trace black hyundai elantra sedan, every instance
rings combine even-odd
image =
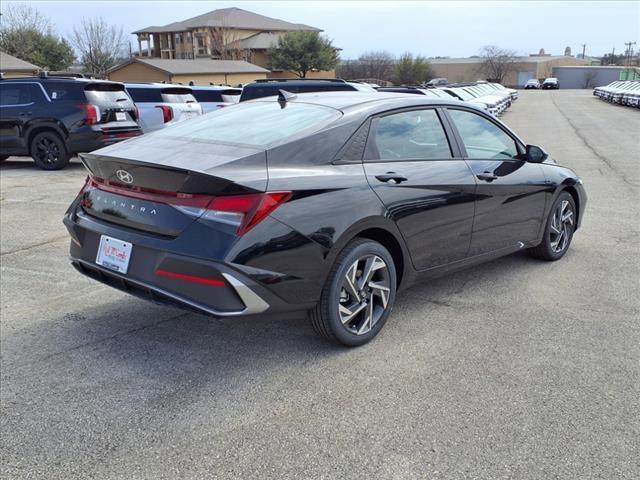
[[[581,221],[587,200],[581,179],[570,169],[557,165],[540,147],[525,144],[501,122],[471,105],[454,100],[390,93],[336,92],[292,95],[282,91],[280,96],[243,103],[134,139],[80,156],[89,173],[86,183],[63,219],[71,235],[71,261],[80,272],[128,293],[221,317],[307,311],[318,334],[348,346],[362,345],[377,335],[389,318],[399,287],[526,249],[535,257],[548,261],[563,258]]]

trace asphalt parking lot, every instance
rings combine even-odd
[[[0,165],[1,189],[1,472],[2,478],[85,479],[89,478],[424,479],[640,478],[640,168],[640,111],[599,102],[589,91],[525,91],[502,119],[528,142],[540,145],[582,176],[590,198],[583,224],[564,260],[546,264],[521,253],[401,292],[390,322],[374,342],[357,349],[335,348],[316,337],[305,318],[218,320],[144,302],[79,276],[67,262],[68,239],[60,218],[81,186],[85,173],[78,162],[60,172],[42,172],[25,159],[11,159]]]

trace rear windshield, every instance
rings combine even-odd
[[[192,89],[175,87],[162,88],[144,87],[126,87],[134,102],[139,103],[195,103],[196,101],[190,90]]]
[[[253,99],[278,95],[280,89],[293,93],[301,93],[331,91],[355,91],[356,88],[346,83],[334,82],[327,82],[322,84],[310,82],[305,84],[300,84],[281,82],[272,84],[266,83],[264,84],[260,83],[245,86],[240,97],[241,102]]]
[[[264,146],[287,138],[305,131],[309,132],[318,130],[341,116],[341,112],[331,108],[316,105],[300,103],[289,103],[282,109],[277,101],[241,104],[218,110],[214,112],[183,123],[176,124],[158,131],[154,135],[228,143],[235,143],[256,146]]]
[[[88,102],[95,105],[106,107],[132,107],[133,105],[131,100],[124,88],[124,86],[120,84],[100,83],[93,83],[95,84],[90,84],[85,87],[85,95]]]
[[[241,89],[193,89],[193,95],[198,102],[224,102],[231,101],[235,98],[236,102],[241,92]]]
[[[175,87],[170,87],[168,88],[163,88],[161,91],[162,97],[164,102],[169,103],[196,103],[196,100],[193,95],[191,89]]]

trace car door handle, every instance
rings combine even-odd
[[[393,172],[387,172],[386,174],[376,175],[375,178],[380,181],[383,182],[387,183],[391,181],[394,181],[391,183],[394,183],[398,184],[409,179],[404,176]]]
[[[476,175],[478,179],[490,182],[497,179],[499,177],[495,174],[487,171],[484,172]]]

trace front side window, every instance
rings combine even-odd
[[[499,160],[517,158],[518,152],[515,141],[505,132],[492,122],[485,118],[475,113],[467,111],[450,109],[448,112],[454,123],[459,133],[466,150],[468,158],[475,159],[494,159]]]
[[[434,109],[408,111],[390,115],[380,118],[377,122],[374,139],[377,152],[376,159],[385,160],[404,160],[441,159],[452,158],[451,150],[443,128],[438,116]]]

